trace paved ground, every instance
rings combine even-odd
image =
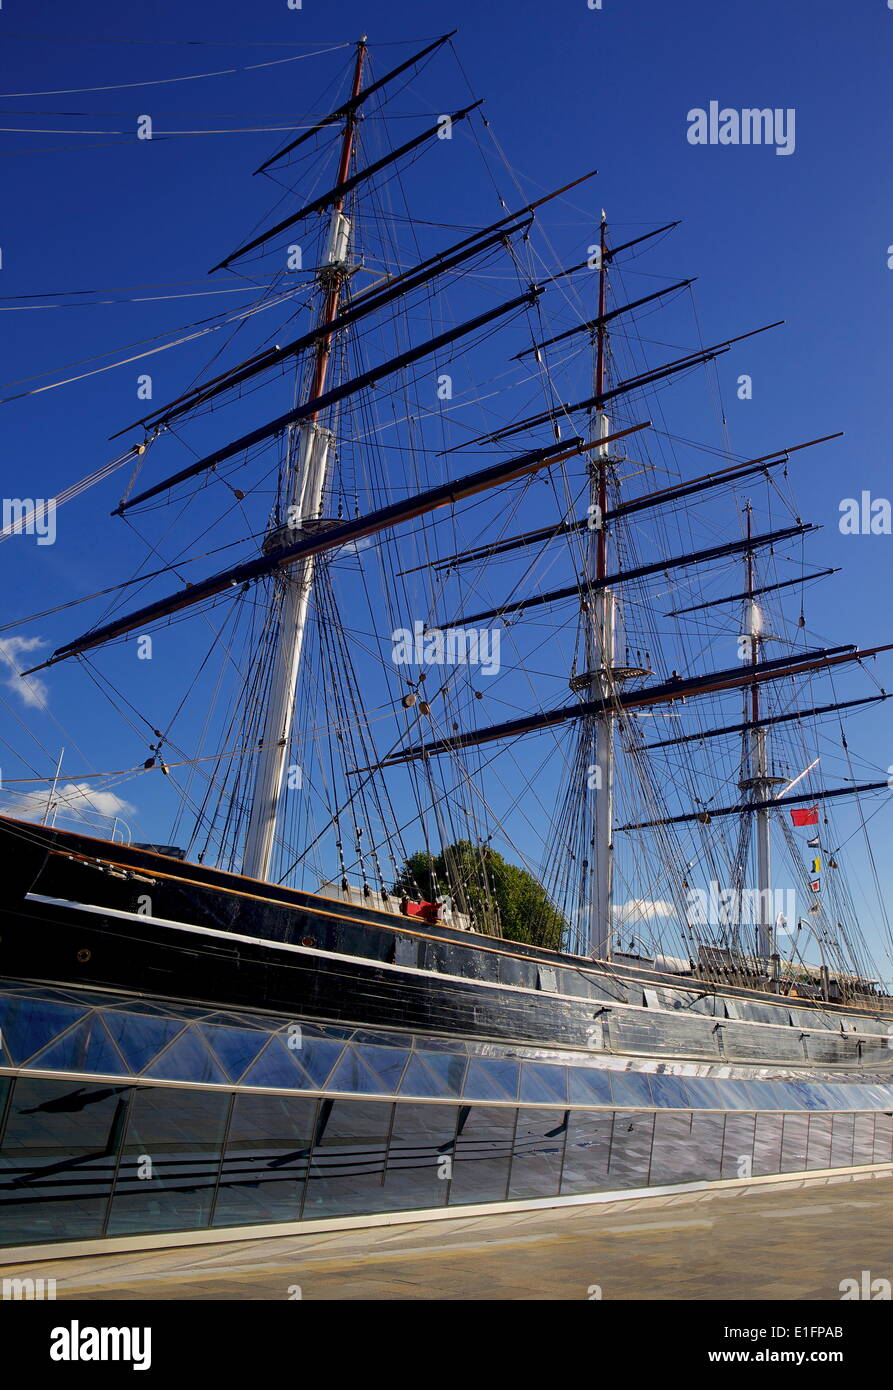
[[[120,1300],[289,1300],[584,1300],[601,1295],[605,1300],[839,1300],[841,1280],[869,1275],[893,1281],[893,1176],[806,1180],[777,1185],[635,1200],[600,1206],[574,1207],[358,1231],[286,1237],[173,1250],[97,1256],[1,1269],[0,1274],[52,1275],[57,1279],[57,1299]]]

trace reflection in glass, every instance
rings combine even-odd
[[[852,1165],[853,1159],[855,1116],[851,1113],[838,1113],[833,1116],[833,1122],[830,1167],[847,1167]]]
[[[0,1245],[30,1243],[101,1236],[116,1157],[124,1125],[130,1087],[82,1085],[74,1082],[18,1077],[12,1090],[0,1158]]]
[[[523,1064],[521,1072],[521,1081],[520,1100],[530,1102],[559,1103],[567,1101],[567,1083],[566,1068],[554,1065],[539,1065],[527,1062]]]
[[[511,1107],[464,1106],[460,1108],[449,1205],[498,1201],[506,1199],[516,1111]]]
[[[616,1105],[629,1107],[640,1106],[649,1106],[653,1104],[649,1080],[646,1075],[639,1073],[615,1071],[611,1073],[611,1079],[614,1101]]]
[[[609,1162],[608,1181],[609,1187],[642,1187],[647,1185],[651,1154],[655,1113],[639,1111],[615,1111]]]
[[[651,1185],[665,1185],[689,1181],[698,1176],[698,1166],[691,1141],[693,1113],[659,1112],[655,1116],[654,1137],[650,1173]]]
[[[805,1167],[810,1168],[826,1168],[830,1166],[832,1137],[833,1116],[826,1114],[814,1114],[809,1115],[808,1146]]]
[[[459,1097],[461,1091],[467,1060],[464,1056],[451,1055],[447,1052],[421,1051],[412,1054],[400,1087],[401,1095],[433,1097]]]
[[[608,1187],[608,1164],[614,1115],[609,1111],[573,1111],[569,1121],[561,1186],[562,1195],[601,1191]]]
[[[718,1082],[708,1078],[694,1077],[685,1077],[685,1087],[691,1098],[690,1104],[698,1108],[704,1108],[724,1110],[732,1107],[725,1097],[725,1089],[726,1082]]]
[[[466,1098],[488,1100],[516,1100],[518,1095],[519,1077],[520,1068],[518,1063],[507,1060],[490,1058],[473,1058],[469,1065],[463,1093]]]
[[[757,1117],[753,1114],[738,1112],[727,1115],[725,1120],[722,1153],[721,1178],[726,1179],[746,1178],[752,1175],[755,1132]]]
[[[316,1133],[303,1214],[307,1219],[373,1212],[381,1209],[385,1159],[393,1109],[393,1103],[342,1099],[320,1101]]]
[[[786,1112],[784,1117],[780,1171],[798,1171],[805,1169],[808,1135],[809,1115],[805,1113]]]
[[[853,1165],[866,1165],[873,1163],[874,1141],[874,1114],[857,1114],[855,1119]]]
[[[608,1072],[582,1067],[569,1067],[568,1071],[569,1081],[569,1098],[572,1105],[611,1105],[612,1097]]]
[[[873,1162],[878,1163],[888,1163],[891,1159],[891,1143],[893,1143],[893,1118],[887,1113],[877,1113],[875,1118],[874,1155]]]
[[[568,1124],[569,1112],[555,1109],[523,1109],[519,1110],[514,1142],[509,1193],[510,1199],[519,1199],[551,1196],[558,1194]]]
[[[692,1103],[690,1099],[686,1083],[680,1077],[664,1074],[653,1074],[650,1078],[651,1089],[655,1104],[664,1107],[680,1109],[689,1109]]]
[[[230,1102],[229,1092],[163,1087],[144,1087],[135,1089],[109,1217],[108,1235],[136,1232],[195,1229],[208,1225],[219,1168],[221,1150]]]
[[[298,1220],[314,1130],[317,1101],[307,1098],[261,1094],[241,1094],[236,1097],[228,1131],[212,1225],[218,1226]]]
[[[757,1114],[754,1143],[753,1174],[757,1176],[773,1174],[780,1171],[784,1115],[779,1114]]]
[[[380,1209],[393,1210],[432,1208],[444,1205],[448,1198],[457,1121],[457,1108],[453,1106],[401,1103],[396,1106],[388,1153],[386,1176],[380,1202]]]
[[[708,1181],[718,1180],[721,1176],[721,1160],[726,1117],[721,1113],[693,1112],[690,1142],[693,1154],[693,1163],[697,1170],[697,1180]]]

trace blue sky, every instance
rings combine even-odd
[[[813,563],[845,567],[839,580],[811,591],[809,626],[830,641],[871,645],[892,639],[889,579],[893,536],[840,536],[837,506],[845,496],[890,494],[889,442],[893,429],[889,366],[893,191],[888,173],[893,121],[888,95],[893,11],[881,0],[850,7],[824,0],[720,6],[705,0],[605,0],[600,11],[579,0],[542,4],[317,3],[244,5],[196,0],[129,7],[89,1],[76,9],[48,0],[38,15],[8,3],[0,13],[3,61],[0,145],[3,160],[1,396],[91,369],[93,356],[174,330],[221,309],[224,297],[128,302],[143,295],[196,292],[209,266],[268,218],[278,189],[249,174],[286,136],[275,131],[135,141],[136,117],[150,113],[159,131],[289,125],[301,112],[323,110],[349,53],[295,63],[292,42],[325,48],[368,32],[378,74],[436,34],[455,27],[462,66],[523,189],[531,196],[594,166],[600,176],[548,222],[554,244],[573,255],[602,205],[620,234],[681,218],[684,225],[656,250],[647,272],[673,279],[696,274],[699,327],[706,344],[780,318],[787,324],[722,360],[720,375],[732,447],[744,457],[842,429],[846,438],[792,463],[792,482],[804,517],[826,528],[809,553]],[[144,556],[131,532],[107,515],[120,493],[121,475],[61,509],[57,544],[40,548],[24,536],[0,544],[4,633],[57,645],[100,617],[94,604],[20,627],[17,618],[127,578]],[[141,413],[134,364],[3,405],[4,493],[50,496],[114,455],[106,435]],[[145,741],[113,718],[81,671],[61,667],[45,676],[49,714],[4,688],[2,769],[5,779],[47,774],[62,743],[70,771],[134,765]],[[796,149],[788,158],[764,147],[694,147],[686,140],[686,113],[716,100],[721,106],[795,109]],[[483,174],[447,184],[419,165],[418,190],[426,211],[441,209],[445,222],[488,222],[500,212]],[[890,718],[883,705],[860,716],[852,737],[864,773],[893,764]],[[204,343],[153,360],[155,400],[174,397],[211,354]],[[456,63],[445,59],[418,89],[417,112],[470,99]],[[133,795],[137,838],[166,838],[170,801],[145,778]],[[172,663],[144,676],[148,704],[161,708],[175,673]],[[882,808],[871,822],[885,888],[892,882],[883,855],[891,813]],[[867,885],[869,865],[853,843],[855,890]],[[737,373],[753,376],[753,400],[735,398]],[[19,298],[74,290],[105,291],[77,298]],[[264,63],[272,66],[197,79],[194,75]],[[506,170],[499,192],[515,198]],[[841,697],[870,692],[856,681]],[[842,835],[858,826],[842,812]]]

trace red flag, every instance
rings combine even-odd
[[[810,887],[812,891],[818,893],[820,890],[820,881],[816,880],[810,883]]]
[[[790,813],[793,825],[799,827],[818,824],[819,816],[818,810],[815,806],[811,808],[803,808],[791,809]]]

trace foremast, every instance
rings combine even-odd
[[[269,880],[285,767],[292,736],[298,678],[308,618],[316,557],[310,555],[275,579],[279,602],[279,622],[261,745],[255,774],[243,860],[243,874],[258,879]],[[319,521],[333,437],[320,423],[318,410],[290,430],[287,442],[286,525],[274,524],[265,541],[265,550],[277,549]],[[323,303],[316,327],[332,323],[337,317],[343,286],[350,272],[350,224],[344,213],[344,196],[337,197],[332,207],[327,241],[317,277]],[[365,36],[358,42],[351,97],[344,125],[336,187],[345,184],[350,170],[357,119],[355,104],[360,93],[366,50]],[[334,335],[331,331],[318,338],[313,376],[307,400],[313,401],[323,396]]]

